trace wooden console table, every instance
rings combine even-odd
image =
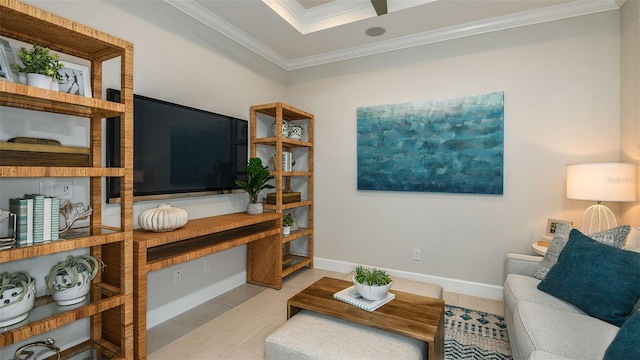
[[[170,232],[156,233],[140,229],[135,230],[133,235],[134,261],[134,346],[136,359],[145,359],[147,354],[146,336],[147,288],[147,273],[192,260],[237,246],[247,244],[247,282],[280,289],[282,285],[281,226],[281,214],[271,212],[258,215],[249,215],[243,212],[192,220],[183,227]]]

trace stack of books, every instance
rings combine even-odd
[[[10,199],[10,204],[9,211],[16,215],[16,227],[15,231],[16,241],[17,245],[30,245],[59,239],[60,202],[59,198],[46,196],[37,194],[26,194],[21,198],[14,198]]]
[[[293,168],[293,157],[291,152],[283,151],[282,154],[282,171],[293,171],[292,166]]]
[[[363,298],[357,291],[354,286],[352,286],[333,294],[333,297],[338,300],[342,301],[367,311],[371,312],[377,309],[395,298],[395,294],[389,292],[386,296],[379,300],[368,300]]]

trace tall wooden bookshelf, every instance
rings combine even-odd
[[[305,267],[312,268],[313,264],[314,233],[313,228],[314,201],[313,197],[314,169],[314,115],[286,104],[278,102],[269,104],[257,105],[250,107],[250,157],[260,157],[264,164],[268,163],[268,158],[274,155],[274,170],[270,172],[275,178],[275,204],[263,203],[263,207],[268,211],[274,211],[278,213],[292,212],[296,217],[296,222],[302,225],[288,235],[281,235],[281,243],[283,251],[282,266],[282,274],[283,278]],[[284,119],[304,129],[304,133],[301,139],[293,139],[282,133],[282,126]],[[297,164],[293,167],[291,171],[283,169],[282,159],[284,151],[291,152]],[[289,190],[302,193],[299,201],[285,203],[283,196],[284,192]]]
[[[0,250],[0,264],[28,259],[77,249],[88,248],[93,255],[102,259],[108,266],[93,282],[89,300],[71,309],[57,306],[48,295],[36,299],[36,307],[48,307],[42,311],[31,311],[29,318],[2,330],[0,334],[0,349],[27,340],[41,340],[46,337],[46,332],[75,322],[84,318],[90,318],[90,340],[65,350],[61,358],[69,358],[91,350],[98,358],[133,359],[133,281],[132,272],[133,204],[132,199],[133,177],[133,44],[78,23],[14,0],[0,0],[0,37],[47,46],[53,53],[62,53],[90,61],[93,98],[32,87],[0,80],[0,106],[19,108],[34,111],[64,114],[86,118],[90,127],[89,144],[89,164],[83,166],[44,163],[40,165],[4,163],[0,157],[0,178],[84,177],[89,179],[89,203],[93,209],[89,225],[83,229],[74,230],[74,236],[62,236],[66,240]],[[102,118],[121,116],[121,168],[106,168],[102,166]],[[120,177],[121,183],[120,226],[116,227],[102,225],[102,182],[105,177]],[[115,58],[120,58],[121,78],[121,104],[102,100],[102,62]],[[16,197],[22,194],[8,194]]]

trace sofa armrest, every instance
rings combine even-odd
[[[528,276],[533,277],[537,269],[539,263],[542,259],[542,257],[538,256],[529,255],[513,253],[507,253],[505,257],[506,274],[516,274]]]

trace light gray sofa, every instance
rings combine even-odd
[[[537,289],[540,280],[533,277],[542,257],[508,253],[505,262],[507,275],[504,286],[505,317],[514,360],[529,359],[602,359],[608,347],[621,328],[590,316],[572,305]],[[636,310],[640,305],[640,301],[636,305]]]

